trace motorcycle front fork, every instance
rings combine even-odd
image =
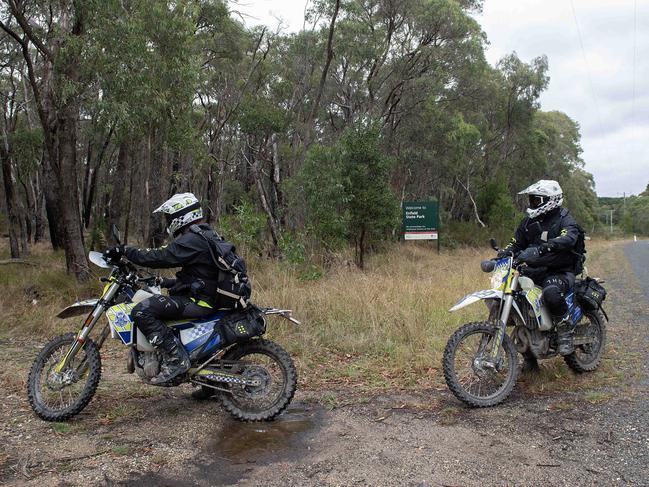
[[[489,356],[489,361],[494,366],[497,362],[501,347],[506,331],[507,326],[513,305],[514,299],[513,290],[516,289],[518,281],[518,274],[515,274],[512,280],[509,290],[505,292],[501,304],[500,317],[498,323],[496,324],[497,328],[495,339],[493,341]]]

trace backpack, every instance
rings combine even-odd
[[[251,294],[251,286],[247,274],[247,267],[244,259],[237,254],[235,246],[225,240],[215,232],[208,234],[195,224],[190,226],[190,231],[202,237],[208,244],[208,248],[213,262],[219,271],[219,275],[216,287],[216,293],[231,300],[234,308],[244,310],[249,305]]]

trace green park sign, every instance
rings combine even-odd
[[[403,234],[405,240],[438,240],[439,236],[439,209],[438,202],[434,201],[429,201],[425,202],[403,202]]]

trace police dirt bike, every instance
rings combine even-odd
[[[443,369],[446,382],[449,388],[457,398],[474,407],[486,407],[498,404],[505,400],[513,390],[519,374],[517,352],[529,358],[544,359],[558,356],[557,332],[551,316],[542,299],[542,289],[534,284],[533,280],[520,274],[524,267],[511,255],[505,258],[482,261],[481,267],[484,272],[491,272],[492,289],[475,292],[464,297],[449,310],[453,312],[479,301],[484,301],[489,310],[489,320],[462,325],[448,340],[443,357]],[[595,370],[601,364],[606,338],[605,313],[601,307],[604,291],[595,279],[586,278],[575,285],[585,291],[577,296],[572,289],[566,297],[571,319],[575,325],[574,338],[575,351],[563,359],[574,372],[582,373]],[[494,239],[490,241],[494,250],[499,250]],[[598,302],[591,302],[594,296]],[[508,326],[512,331],[507,333]]]
[[[102,372],[100,349],[109,335],[130,349],[126,370],[136,373],[145,384],[159,373],[162,358],[131,320],[130,312],[137,303],[160,292],[158,277],[143,276],[142,271],[123,259],[117,262],[107,261],[100,252],[90,252],[89,260],[99,267],[111,270],[100,298],[77,302],[61,311],[57,316],[63,318],[86,314],[86,318],[80,331],[56,337],[44,346],[32,366],[28,381],[28,397],[30,405],[37,415],[48,421],[68,420],[83,410],[95,394]],[[174,386],[187,382],[216,393],[225,409],[236,419],[247,421],[272,420],[288,406],[296,390],[297,374],[292,358],[279,344],[260,337],[266,330],[266,316],[278,315],[296,324],[301,323],[293,318],[290,310],[249,306],[241,312],[215,311],[214,315],[200,319],[186,319],[167,323],[179,337],[190,357],[192,366],[186,374],[163,385]],[[108,322],[94,338],[90,337],[91,332],[105,313]],[[119,242],[119,233],[114,229],[114,236]]]

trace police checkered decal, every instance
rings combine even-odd
[[[207,334],[211,333],[213,329],[214,325],[213,323],[207,323],[203,324],[199,324],[192,329],[188,331],[187,340],[192,341],[202,337]]]

